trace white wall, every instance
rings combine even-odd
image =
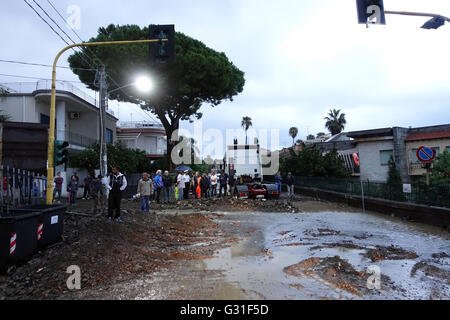
[[[380,150],[393,150],[393,144],[392,140],[387,140],[385,141],[361,142],[358,143],[358,149],[360,161],[360,176],[361,180],[368,180],[373,181],[386,182],[388,175],[388,169],[389,169],[387,165],[381,165],[380,156]]]

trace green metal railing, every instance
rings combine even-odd
[[[415,183],[411,185],[411,193],[403,193],[403,186],[397,187],[393,187],[385,183],[366,181],[361,182],[357,179],[346,179],[318,177],[295,177],[295,185],[301,187],[309,187],[349,194],[352,195],[361,196],[361,186],[364,190],[364,197],[380,198],[390,200],[435,206],[450,207],[450,183],[443,183],[427,185],[421,182]],[[273,177],[265,177],[265,180],[273,181]],[[285,176],[282,181],[286,181]]]

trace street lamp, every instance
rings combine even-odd
[[[131,86],[136,86],[137,90],[143,93],[148,93],[152,91],[154,86],[152,80],[147,76],[138,76],[140,77],[136,78],[135,82],[122,86],[108,92],[108,95],[112,93]]]
[[[145,76],[141,76],[137,78],[134,84],[139,91],[143,93],[145,93],[150,92],[153,88],[153,83],[150,78],[149,78]]]

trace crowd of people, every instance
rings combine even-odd
[[[162,203],[167,203],[186,200],[190,198],[198,199],[202,198],[223,197],[231,195],[235,181],[234,176],[230,176],[223,169],[219,172],[213,171],[201,174],[199,172],[179,171],[176,176],[170,175],[168,171],[157,170],[154,175],[144,172],[137,185],[137,189],[134,198],[140,199],[141,211],[150,212],[151,202]],[[111,166],[111,172],[106,178],[100,175],[93,177],[88,175],[80,185],[78,176],[75,171],[67,184],[68,199],[69,205],[75,206],[79,187],[84,187],[83,199],[94,199],[94,214],[104,212],[104,205],[108,199],[107,217],[109,221],[122,222],[120,212],[122,193],[128,186],[126,176],[119,172],[117,166]],[[279,193],[281,194],[283,182],[287,185],[288,196],[294,196],[294,178],[290,172],[284,180],[279,172],[273,177]],[[54,179],[54,187],[53,198],[55,202],[60,202],[63,182],[60,171]]]

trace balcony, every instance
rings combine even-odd
[[[120,121],[122,122],[118,122],[118,127],[122,129],[153,129],[151,128],[160,129],[164,129],[163,125],[161,123],[148,121]]]
[[[39,90],[46,90],[51,91],[51,80],[40,80],[36,82],[25,82],[3,83],[0,84],[1,88],[12,94],[28,93],[32,93]],[[96,92],[94,92],[95,97],[93,97],[85,91],[79,88],[68,82],[62,82],[56,81],[56,90],[69,92],[80,98],[85,101],[99,108],[99,101],[96,96]],[[107,108],[106,112],[113,116],[114,116],[113,110]]]
[[[423,164],[421,163],[410,163],[408,169],[408,174],[411,176],[421,176],[425,174],[426,173],[426,169],[423,168]]]

